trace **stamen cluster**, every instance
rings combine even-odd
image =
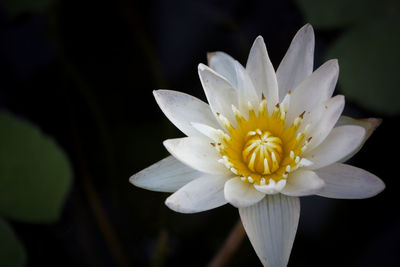
[[[311,139],[306,137],[307,132],[309,125],[305,127],[303,132],[297,132],[303,120],[304,112],[294,119],[293,123],[288,127],[286,127],[286,116],[290,98],[290,91],[280,105],[276,104],[271,114],[268,113],[267,101],[263,95],[256,112],[250,102],[248,104],[248,116],[245,117],[233,104],[232,109],[238,126],[234,127],[230,121],[218,112],[217,116],[224,126],[227,132],[219,131],[217,143],[211,143],[218,151],[222,156],[219,162],[223,164],[235,174],[241,177],[242,181],[256,184],[257,185],[273,185],[280,184],[283,188],[289,173],[302,166],[306,161],[301,158],[301,154],[305,151]]]

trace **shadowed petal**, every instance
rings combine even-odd
[[[268,195],[265,198],[254,205],[244,208],[239,208],[239,213],[244,227],[252,245],[261,261],[264,266],[273,267],[282,267],[287,265],[297,229],[300,212],[300,203],[298,197],[290,197],[280,194]]]
[[[173,124],[185,134],[188,136],[199,136],[201,134],[191,126],[190,122],[202,123],[214,127],[218,127],[219,125],[208,104],[190,95],[175,91],[167,90],[155,90],[153,93],[156,100],[162,111]]]
[[[293,39],[287,52],[286,53],[279,66],[276,73],[279,90],[279,99],[281,102],[289,90],[293,91],[307,76],[311,74],[313,70],[314,52],[314,32],[312,26],[309,24],[305,24],[297,33]]]
[[[217,73],[213,70],[203,64],[199,64],[198,68],[198,72],[200,77],[201,82],[209,104],[215,116],[216,113],[220,113],[227,118],[232,123],[236,121],[232,110],[232,105],[239,106],[237,90],[233,88],[233,85],[224,77]]]
[[[247,71],[239,62],[227,54],[223,52],[208,53],[209,63],[211,68],[224,77],[231,83],[236,90],[239,104],[238,108],[244,113],[247,106],[249,100],[253,105],[257,105],[259,98],[257,92]]]
[[[275,104],[279,103],[278,86],[275,71],[273,66],[269,58],[265,44],[263,38],[260,36],[255,40],[250,52],[246,66],[246,69],[252,81],[257,93],[258,97],[261,98],[262,93],[270,104],[269,108],[270,113],[271,112]]]
[[[207,54],[208,62],[209,67],[219,74],[227,79],[233,86],[233,87],[237,88],[237,87],[239,83],[238,78],[239,78],[237,74],[240,63],[238,62],[233,58],[229,55],[223,52],[213,52]]]
[[[384,183],[375,175],[362,169],[352,166],[340,163],[336,163],[326,167],[315,171],[320,178],[324,180],[325,186],[316,194],[326,197],[344,199],[360,199],[372,197],[381,192],[385,187]]]
[[[300,132],[306,125],[310,124],[311,126],[307,135],[312,138],[307,150],[307,151],[311,151],[315,147],[322,143],[331,131],[334,126],[339,118],[344,108],[344,97],[341,95],[337,95],[330,99],[318,107],[314,109],[304,117],[304,121],[300,127]]]
[[[149,190],[163,192],[174,192],[189,182],[199,177],[203,174],[187,166],[176,159],[172,156],[169,156],[164,159],[150,166],[136,174],[130,177],[129,181],[136,186]]]
[[[344,158],[355,150],[361,143],[364,139],[365,133],[365,129],[359,126],[349,125],[334,128],[323,142],[318,146],[312,150],[303,155],[303,156],[314,163],[308,168],[315,170],[321,168],[339,161]]]
[[[225,199],[235,207],[246,207],[254,204],[264,198],[265,194],[258,191],[254,188],[253,184],[241,181],[240,177],[236,177],[229,180],[225,183],[224,193],[225,195]]]
[[[300,169],[289,175],[286,185],[281,192],[286,195],[291,196],[304,196],[311,195],[315,194],[318,190],[322,188],[325,182],[319,178],[313,171]]]
[[[207,139],[198,137],[186,137],[184,138],[180,138],[165,140],[163,144],[170,153],[176,158],[182,162],[196,170],[207,173],[212,174],[226,174],[231,172],[223,165],[217,161],[222,157],[216,150],[208,141]]]
[[[340,162],[345,162],[358,152],[362,147],[378,126],[381,124],[382,120],[377,118],[356,119],[346,116],[341,116],[335,126],[336,127],[343,125],[357,125],[362,127],[365,129],[366,133],[363,140],[359,146],[354,149],[351,153],[344,158],[341,159]]]
[[[304,111],[310,111],[321,104],[326,101],[331,97],[337,82],[339,72],[339,68],[337,60],[329,60],[322,65],[296,87],[292,93],[291,96],[290,106],[288,111],[287,118],[289,122],[293,121],[296,117]]]
[[[227,203],[226,199],[225,201],[223,190],[225,182],[229,177],[223,176],[204,175],[199,178],[190,182],[169,197],[167,199],[165,203],[169,208],[177,212],[184,213],[194,213],[209,210],[223,205]]]

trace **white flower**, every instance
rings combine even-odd
[[[298,224],[300,208],[299,197],[314,194],[327,197],[352,199],[372,197],[384,189],[384,183],[374,175],[366,171],[340,162],[358,150],[366,138],[366,129],[355,124],[335,126],[344,108],[344,99],[342,95],[332,96],[337,80],[339,69],[337,60],[328,61],[313,72],[314,34],[311,25],[306,25],[296,34],[276,73],[271,63],[262,37],[256,38],[245,67],[223,52],[209,53],[209,66],[200,64],[198,68],[200,79],[209,104],[183,93],[165,90],[153,91],[158,105],[171,122],[188,137],[166,140],[163,144],[172,155],[129,178],[134,185],[155,191],[174,192],[166,201],[167,206],[176,212],[193,213],[208,210],[229,203],[238,208],[246,232],[261,262],[266,266],[286,266],[288,261]]]

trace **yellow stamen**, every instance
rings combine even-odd
[[[289,92],[282,104],[276,104],[271,114],[268,113],[267,102],[263,94],[256,113],[251,102],[247,102],[248,114],[247,119],[240,110],[232,105],[232,110],[236,120],[235,128],[228,119],[218,112],[217,116],[226,129],[226,132],[220,131],[217,135],[221,141],[215,140],[211,145],[216,148],[221,155],[220,162],[226,166],[233,173],[239,176],[242,181],[262,185],[283,184],[287,182],[281,180],[288,179],[289,174],[300,167],[301,154],[305,151],[311,139],[307,135],[309,126],[304,127],[303,130],[299,131],[305,112],[301,113],[293,122],[290,127],[286,122],[286,116],[290,100],[290,94]]]

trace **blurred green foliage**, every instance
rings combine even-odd
[[[346,97],[367,109],[383,114],[394,115],[400,113],[400,106],[397,100],[400,96],[399,86],[400,82],[397,67],[400,56],[400,19],[398,15],[400,10],[400,2],[391,0],[375,1],[347,1],[343,0],[333,1],[296,0],[300,8],[304,13],[307,19],[315,28],[323,30],[346,29],[340,36],[326,51],[326,58],[338,58],[340,66],[339,85]]]
[[[380,5],[381,1],[355,0],[351,1],[345,0],[337,0],[333,1],[325,0],[296,0],[300,9],[306,18],[307,22],[320,29],[329,29],[342,27],[368,19],[376,10],[376,6]],[[369,1],[368,5],[365,4]]]
[[[10,16],[15,17],[22,14],[27,13],[42,13],[46,11],[56,0],[4,0],[0,0],[0,2],[5,8],[8,12]]]
[[[0,215],[16,221],[32,223],[48,223],[56,221],[60,216],[62,206],[71,184],[72,170],[69,162],[66,156],[53,140],[42,134],[36,126],[5,112],[0,112]],[[0,247],[8,249],[0,249],[4,255],[0,259],[0,266],[19,266],[24,257],[21,246],[5,222],[0,221]],[[6,261],[10,264],[2,264],[2,260]]]
[[[8,224],[4,220],[0,218],[0,266],[24,266],[26,260],[26,256],[23,247],[17,239],[14,233]]]

